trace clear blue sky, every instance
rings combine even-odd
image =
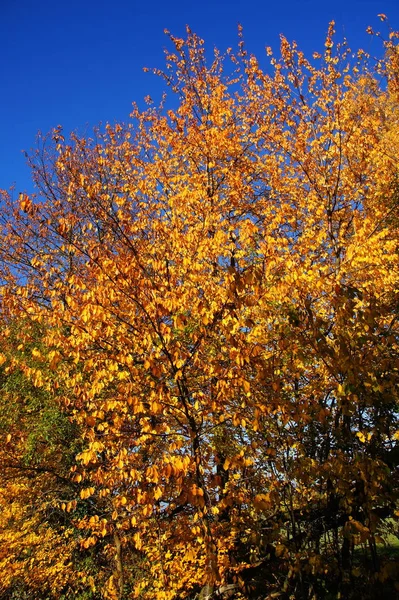
[[[346,35],[353,49],[360,46],[368,50],[379,47],[364,33],[367,25],[383,28],[377,17],[377,13],[386,13],[394,29],[399,29],[399,0],[391,0],[222,0],[193,2],[189,0],[53,0],[0,0],[0,188],[8,188],[15,183],[15,191],[34,191],[22,151],[34,148],[37,131],[46,132],[58,124],[63,125],[66,132],[73,130],[84,132],[100,122],[127,121],[132,101],[140,102],[147,93],[159,99],[162,88],[161,80],[143,71],[143,66],[160,67],[163,63],[163,49],[168,42],[163,32],[166,27],[175,35],[184,35],[185,24],[204,38],[208,47],[218,46],[222,50],[236,43],[238,22],[243,25],[247,47],[262,60],[266,44],[277,49],[279,33],[283,33],[290,39],[296,39],[303,50],[311,52],[321,48],[328,22],[334,18],[338,34]]]

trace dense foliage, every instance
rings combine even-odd
[[[308,60],[295,45],[282,38],[280,58],[270,55],[271,69],[265,72],[240,40],[238,52],[217,53],[208,65],[202,40],[188,30],[186,40],[170,37],[173,50],[166,55],[167,69],[160,74],[175,96],[144,111],[134,108],[129,125],[108,126],[92,138],[64,138],[60,127],[44,140],[31,160],[38,196],[13,198],[4,192],[0,245],[2,290],[0,434],[0,598],[187,600],[197,598],[368,598],[381,589],[393,598],[398,573],[396,559],[384,544],[397,533],[398,497],[399,270],[398,266],[399,216],[399,52],[394,31],[383,44],[383,59],[374,62],[362,51],[353,54],[345,42],[335,46],[331,24],[323,53]]]

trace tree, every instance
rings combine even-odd
[[[25,316],[42,329],[41,347],[30,351],[43,365],[27,372],[30,379],[47,390],[78,429],[81,446],[70,476],[80,484],[76,501],[91,501],[92,511],[75,515],[75,525],[87,534],[81,549],[100,548],[108,566],[97,576],[107,578],[102,597],[169,600],[229,592],[237,598],[274,597],[323,598],[327,589],[349,598],[354,581],[361,573],[369,590],[383,582],[392,593],[396,567],[378,551],[383,520],[397,518],[398,268],[397,174],[398,56],[397,35],[392,31],[383,58],[371,68],[361,50],[354,59],[345,42],[334,47],[332,23],[322,53],[309,62],[296,46],[282,37],[280,58],[271,57],[272,73],[263,72],[256,58],[247,54],[241,37],[238,52],[217,53],[207,67],[203,41],[189,30],[185,40],[169,36],[174,50],[166,55],[167,70],[159,73],[179,99],[177,109],[134,108],[130,125],[108,126],[93,139],[64,138],[59,127],[31,159],[38,197],[5,198],[1,252],[3,260],[4,311]],[[355,546],[366,547],[372,569],[356,565]]]
[[[51,591],[57,598],[81,598],[79,592],[90,586],[90,574],[79,551],[79,531],[76,525],[76,519],[71,518],[71,508],[76,504],[75,497],[77,488],[69,474],[79,447],[79,437],[76,427],[62,410],[48,388],[57,386],[54,373],[47,373],[47,386],[40,379],[40,373],[43,368],[40,349],[40,329],[26,319],[18,324],[9,320],[2,346],[0,386],[1,392],[0,430],[3,442],[0,449],[2,467],[0,477],[0,570],[0,598],[47,598]]]

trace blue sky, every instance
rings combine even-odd
[[[383,27],[377,17],[378,13],[386,13],[393,28],[399,29],[399,2],[395,0],[333,0],[327,1],[305,0],[230,0],[193,2],[189,0],[139,0],[0,0],[0,189],[15,185],[15,192],[34,190],[22,151],[34,147],[38,130],[44,133],[59,124],[68,132],[75,130],[84,133],[100,122],[127,121],[132,101],[140,102],[147,93],[158,99],[163,89],[161,80],[143,71],[143,67],[161,67],[163,63],[163,48],[168,44],[163,29],[168,28],[174,35],[183,35],[186,24],[205,39],[208,48],[216,46],[222,50],[236,43],[238,22],[243,25],[247,47],[263,61],[265,45],[277,48],[280,32],[298,42],[301,48],[310,53],[321,48],[328,22],[335,19],[337,33],[346,35],[352,48],[362,47],[378,53],[379,47],[365,32],[366,26]]]

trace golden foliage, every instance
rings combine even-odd
[[[31,361],[11,358],[35,387],[48,390],[79,430],[81,445],[70,475],[77,488],[75,500],[63,504],[82,534],[81,551],[100,546],[106,559],[101,576],[109,578],[100,597],[175,600],[200,591],[205,584],[216,590],[231,585],[238,597],[270,597],[279,591],[320,596],[323,577],[342,594],[352,568],[350,547],[368,542],[377,579],[376,539],[381,518],[393,517],[397,493],[393,456],[396,451],[398,368],[398,113],[396,33],[385,44],[385,54],[374,69],[361,51],[354,58],[345,42],[336,47],[331,23],[323,53],[310,62],[295,45],[281,38],[281,58],[271,57],[271,69],[263,70],[255,57],[248,56],[241,40],[238,53],[216,54],[210,67],[206,65],[203,41],[189,30],[186,39],[170,38],[173,48],[162,76],[179,99],[178,108],[133,109],[131,125],[108,126],[96,139],[63,138],[60,128],[54,131],[52,151],[45,144],[38,152],[34,174],[41,193],[39,198],[8,199],[2,241],[5,315],[26,316],[44,332],[41,345],[31,349]],[[64,575],[51,556],[64,560],[58,544],[45,536],[46,563]],[[26,521],[31,536],[39,535],[37,522]],[[84,500],[91,512],[78,511]],[[14,545],[23,543],[9,530]]]

